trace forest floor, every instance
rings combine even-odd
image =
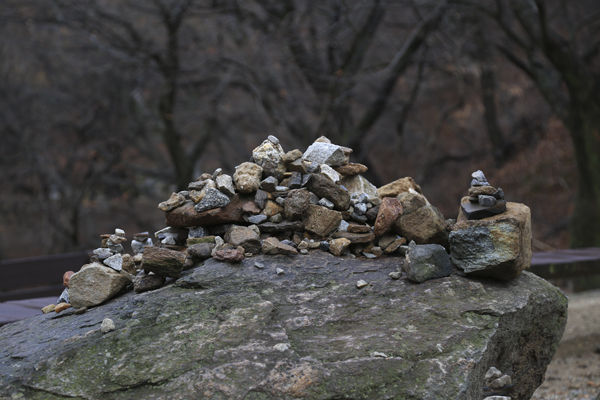
[[[600,289],[569,295],[568,319],[566,328],[558,349],[546,372],[545,381],[534,393],[532,400],[595,400],[600,394]]]

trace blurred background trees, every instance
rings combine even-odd
[[[462,0],[435,1],[419,0],[320,1],[294,0],[114,0],[4,0],[0,5],[0,183],[0,258],[60,252],[94,246],[96,235],[119,226],[130,232],[159,229],[164,222],[155,204],[203,172],[220,166],[230,173],[268,133],[278,135],[286,150],[305,147],[321,134],[354,149],[353,159],[369,166],[368,178],[378,185],[403,176],[415,176],[430,200],[449,217],[455,217],[472,170],[483,168],[492,183],[503,187],[509,200],[526,202],[533,208],[534,248],[600,245],[600,5],[596,1]]]

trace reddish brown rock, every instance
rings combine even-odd
[[[231,249],[224,249],[218,250],[213,253],[213,258],[218,259],[216,260],[232,263],[237,263],[241,262],[244,258],[244,247],[239,246]]]
[[[257,206],[255,202],[251,201],[246,201],[242,203],[242,211],[246,213],[249,213],[255,215],[260,213],[261,209]]]
[[[363,174],[368,171],[368,167],[362,164],[356,163],[348,163],[348,164],[333,168],[340,174],[346,176],[353,176],[361,174]]]
[[[398,199],[391,197],[384,197],[378,211],[378,212],[373,231],[376,236],[381,236],[389,231],[392,227],[397,219],[402,213],[403,210],[402,205]]]
[[[252,207],[253,201],[247,197],[234,196],[228,205],[224,207],[207,210],[199,213],[194,208],[194,203],[190,201],[179,207],[171,211],[166,213],[166,225],[174,227],[209,226],[222,224],[242,222],[242,217],[244,212],[244,208],[249,209]]]

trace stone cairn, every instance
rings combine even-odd
[[[392,279],[405,277],[414,283],[447,276],[454,272],[507,280],[516,277],[531,260],[531,233],[529,208],[523,204],[506,202],[502,189],[491,186],[481,171],[474,172],[467,196],[462,199],[457,221],[447,220],[426,198],[412,177],[405,177],[377,188],[364,177],[367,167],[349,160],[352,149],[331,143],[326,137],[320,137],[303,152],[297,149],[285,152],[277,138],[271,135],[252,151],[251,161],[237,165],[232,176],[218,169],[212,173],[203,173],[183,191],[174,193],[157,207],[165,213],[167,226],[154,234],[155,243],[147,232],[135,234],[131,243],[132,255],[124,253],[125,232],[118,228],[111,234],[101,235],[103,245],[93,251],[92,260],[71,277],[69,292],[71,306],[80,309],[102,303],[129,287],[139,292],[155,289],[180,276],[183,271],[209,258],[234,264],[258,254],[300,256],[315,250],[327,251],[336,256],[376,258],[387,255],[400,255],[399,269],[389,274]],[[369,285],[364,280],[356,283],[358,289]],[[256,261],[255,268],[261,268],[262,264]]]

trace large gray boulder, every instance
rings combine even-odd
[[[306,256],[255,256],[235,265],[209,260],[201,266],[183,272],[183,277],[160,289],[139,294],[131,292],[80,315],[68,310],[56,315],[46,314],[0,327],[0,398],[55,399],[336,399],[483,399],[486,372],[492,365],[511,377],[513,385],[506,394],[515,399],[528,399],[540,383],[565,327],[567,302],[560,291],[542,279],[526,272],[509,282],[474,280],[455,275],[418,284],[388,278],[388,274],[400,268],[401,258],[369,260],[342,258],[316,251]],[[113,319],[116,330],[103,334],[99,329],[104,318]]]

